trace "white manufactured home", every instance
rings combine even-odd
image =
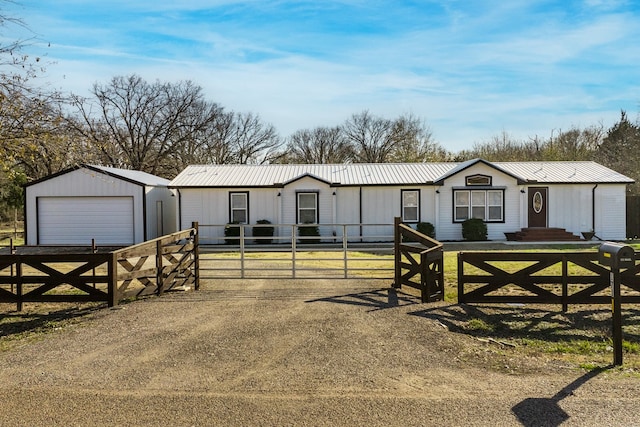
[[[486,222],[489,240],[505,240],[507,235],[527,228],[562,229],[570,236],[579,237],[582,232],[594,232],[598,238],[609,240],[625,239],[625,204],[626,186],[635,181],[595,162],[492,162],[477,159],[459,163],[279,165],[190,165],[169,183],[169,187],[178,193],[178,221],[181,228],[189,227],[193,221],[211,227],[201,234],[201,243],[220,243],[225,224],[233,222],[252,224],[265,219],[280,226],[276,228],[276,236],[290,236],[293,229],[287,225],[308,223],[317,224],[323,241],[336,241],[346,233],[349,240],[383,241],[392,239],[392,225],[395,217],[401,217],[405,223],[429,222],[434,225],[437,239],[443,241],[462,241],[462,222],[469,218],[479,218]]]
[[[98,245],[128,245],[141,242],[175,231],[177,203],[175,195],[168,188],[168,180],[143,172],[101,166],[81,165],[30,183],[25,186],[25,241],[27,245],[91,245],[93,240]]]

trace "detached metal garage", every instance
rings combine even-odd
[[[89,245],[94,239],[97,245],[130,245],[173,232],[176,228],[176,201],[172,191],[167,188],[168,180],[143,172],[91,165],[82,165],[25,185],[25,221],[26,245]]]

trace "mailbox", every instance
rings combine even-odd
[[[635,253],[633,248],[629,246],[612,242],[605,242],[599,247],[598,254],[598,261],[601,265],[605,265],[612,268],[621,269],[631,268],[635,266]]]

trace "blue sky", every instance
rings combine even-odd
[[[437,142],[455,153],[505,132],[520,139],[551,134],[574,126],[613,125],[623,109],[636,119],[640,106],[640,7],[636,0],[477,0],[390,1],[368,0],[267,1],[261,0],[140,0],[90,1],[68,0],[18,0],[18,4],[0,3],[4,13],[21,18],[35,34],[22,33],[22,37],[38,37],[24,52],[45,55],[50,63],[45,79],[57,88],[86,96],[94,82],[107,83],[112,76],[138,74],[150,81],[191,80],[202,87],[208,99],[234,111],[257,113],[286,137],[298,129],[337,125],[363,110],[391,119],[408,112],[427,121]],[[5,39],[17,36],[14,28],[0,35]]]

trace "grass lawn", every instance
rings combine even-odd
[[[18,225],[17,231],[14,227],[13,223],[10,224],[6,223],[0,224],[0,247],[10,245],[10,241],[12,238],[14,246],[24,245],[24,231],[23,226],[21,221]]]

